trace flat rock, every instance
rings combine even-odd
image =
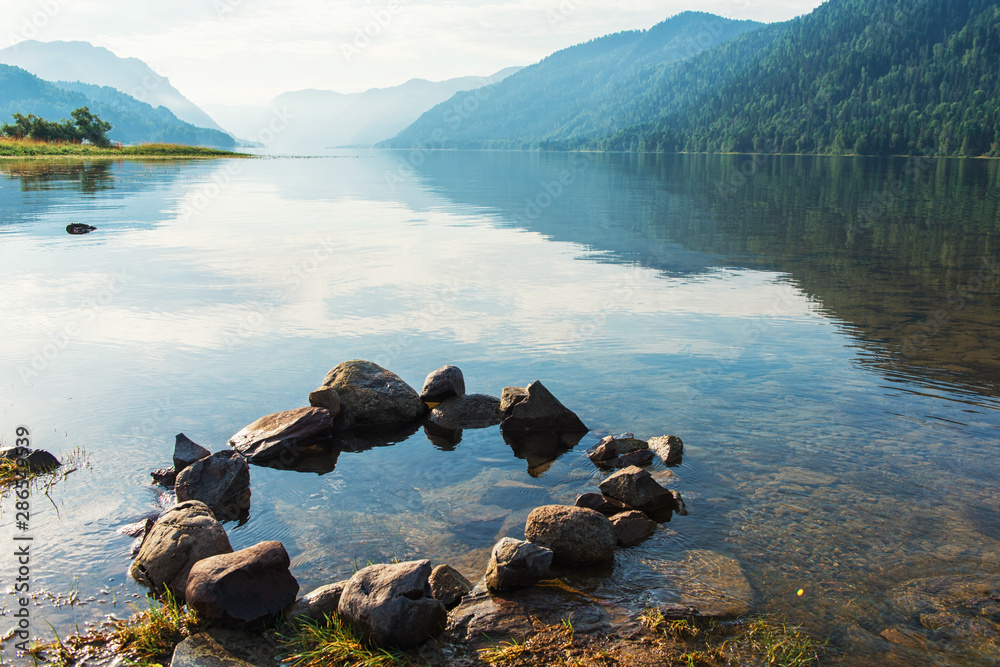
[[[535,509],[529,514],[525,528],[525,535],[529,541],[552,550],[555,561],[576,564],[586,564],[602,562],[612,558],[617,541],[613,526],[608,518],[599,512],[582,507],[562,505],[547,505]]]
[[[663,569],[667,579],[667,586],[675,598],[674,608],[688,608],[692,610],[691,616],[718,618],[736,618],[747,615],[752,611],[755,594],[739,562],[729,557],[707,550],[692,550],[685,552],[683,560],[661,564],[657,569]]]
[[[285,621],[290,624],[306,619],[321,621],[326,616],[331,616],[337,613],[338,605],[347,580],[325,585],[314,590],[297,600],[285,610],[284,615]]]
[[[175,647],[170,667],[261,667],[276,666],[280,663],[276,656],[281,651],[280,647],[258,636],[227,628],[212,628],[187,637]]]
[[[357,572],[348,582],[342,594],[337,612],[360,633],[382,647],[408,648],[418,646],[428,639],[438,636],[444,630],[447,620],[447,611],[442,603],[432,597],[429,582],[431,571],[430,561],[424,560],[394,564],[372,565]]]
[[[229,445],[255,463],[286,460],[290,463],[295,460],[301,458],[302,451],[331,438],[333,430],[333,419],[326,408],[311,407],[285,411],[264,416],[244,428],[230,438]]]
[[[411,422],[426,412],[427,408],[417,392],[394,373],[370,361],[352,360],[340,364],[329,372],[324,380],[322,388],[333,388],[339,396],[342,406],[333,421],[336,429],[358,426]]]
[[[212,454],[210,451],[194,442],[182,433],[175,437],[175,447],[173,455],[173,468],[175,472],[179,472],[193,463],[206,457]]]
[[[219,520],[235,520],[245,518],[249,512],[250,502],[250,478],[249,467],[245,459],[235,451],[221,451],[202,459],[183,469],[177,476],[175,484],[175,493],[178,501],[199,500],[209,507]]]
[[[451,397],[464,396],[466,391],[464,377],[461,369],[453,365],[445,365],[429,374],[425,380],[420,396],[421,400],[427,403],[439,403]]]
[[[459,604],[462,598],[472,590],[473,586],[471,582],[458,571],[445,563],[434,568],[429,578],[431,596],[443,603],[446,609],[452,609]]]
[[[624,512],[633,511],[632,507],[622,502],[598,493],[591,492],[579,495],[575,502],[575,506],[582,507],[595,510],[606,516],[611,517]]]
[[[26,447],[17,446],[0,449],[0,459],[11,461],[23,461],[22,465],[26,466],[29,470],[36,473],[43,472],[47,472],[58,468],[62,465],[55,456],[45,450],[37,449],[31,449]]]
[[[189,572],[195,563],[203,559],[220,554],[231,553],[232,549],[227,534],[212,512],[204,503],[197,501],[185,501],[166,511],[156,522],[144,540],[137,556],[128,572],[135,580],[161,594],[168,588],[178,600],[184,600]]]
[[[239,627],[250,627],[268,623],[295,601],[299,586],[289,570],[290,560],[284,546],[278,541],[267,541],[236,552],[217,555],[198,561],[190,570],[186,590],[187,604],[201,617],[214,622]]]
[[[610,519],[613,526],[616,538],[619,545],[627,547],[636,545],[644,541],[654,534],[657,528],[658,524],[650,519],[642,512],[634,510],[616,515]]]
[[[505,536],[494,545],[484,581],[487,588],[492,591],[499,591],[532,586],[547,576],[553,559],[552,550],[527,541],[521,541]]]
[[[455,430],[470,428],[483,428],[499,424],[503,419],[503,414],[499,408],[500,399],[484,394],[469,394],[446,399],[431,410],[429,417],[431,421],[443,427]]]
[[[657,454],[663,461],[667,465],[674,465],[681,462],[683,451],[683,443],[679,437],[672,435],[651,438],[648,442],[649,448]]]
[[[526,396],[511,406],[505,413],[507,415],[501,425],[501,429],[507,431],[531,431],[544,430],[548,431],[585,432],[589,430],[577,415],[567,408],[537,380],[525,388]]]
[[[613,474],[601,482],[599,486],[602,494],[618,500],[635,508],[645,510],[667,508],[676,509],[676,501],[670,491],[661,486],[647,471],[635,466],[630,466]]]

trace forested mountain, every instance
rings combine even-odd
[[[523,147],[547,141],[600,137],[617,130],[659,117],[663,99],[660,83],[669,64],[692,56],[760,27],[759,23],[726,19],[705,13],[684,12],[647,30],[615,33],[561,51],[473,95],[464,91],[425,113],[412,125],[383,146],[397,147],[424,145],[447,147]],[[714,81],[700,81],[697,85],[712,87]]]
[[[110,140],[125,143],[160,142],[232,148],[236,145],[233,138],[221,131],[197,127],[180,120],[164,106],[155,108],[109,87],[101,87],[78,83],[54,83],[43,80],[17,67],[0,64],[0,121],[9,122],[13,113],[32,114],[54,122],[68,117],[74,109],[85,106],[102,119],[112,124],[112,129],[107,135]]]
[[[1000,155],[1000,3],[981,0],[830,0],[805,17],[789,22],[787,29],[751,62],[728,61],[724,47],[677,65],[673,80],[692,80],[727,69],[727,81],[703,100],[678,109],[664,99],[664,114],[658,122],[620,132],[589,146],[617,150],[658,150],[860,154]]]
[[[179,119],[196,126],[219,130],[223,129],[206,113],[177,90],[168,79],[159,75],[144,62],[135,58],[122,58],[107,49],[81,41],[59,41],[45,42],[26,40],[0,50],[0,63],[19,67],[47,81],[81,82],[98,86],[109,86],[155,107],[164,106]]]

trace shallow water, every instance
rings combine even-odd
[[[632,608],[676,597],[669,573],[676,563],[712,552],[737,559],[750,580],[756,609],[803,625],[849,661],[862,656],[898,663],[991,661],[989,645],[914,650],[885,640],[879,633],[903,623],[892,590],[907,580],[939,574],[998,571],[1000,528],[996,497],[1000,333],[997,326],[1000,165],[987,161],[711,156],[650,156],[512,153],[407,153],[360,151],[309,159],[173,162],[0,162],[0,340],[0,438],[12,445],[16,425],[29,426],[35,445],[60,454],[82,447],[86,465],[32,500],[34,634],[44,637],[117,613],[143,591],[126,577],[131,539],[114,531],[159,507],[148,471],[168,464],[178,431],[216,451],[240,428],[264,414],[302,406],[329,369],[348,358],[370,358],[418,388],[428,372],[448,362],[462,366],[469,391],[499,395],[503,387],[541,380],[593,430],[578,446],[549,463],[518,458],[496,429],[466,430],[453,448],[434,444],[422,428],[396,445],[340,454],[326,475],[253,467],[251,516],[244,525],[226,524],[234,549],[272,538],[284,542],[303,591],[345,577],[369,561],[419,557],[448,562],[477,579],[497,538],[521,535],[528,510],[543,503],[569,503],[603,479],[584,454],[604,433],[677,434],[686,444],[682,466],[652,471],[684,497],[691,515],[675,518],[642,546],[619,551],[612,571],[581,573],[571,584]],[[0,541],[18,533],[10,497],[2,499]],[[0,584],[9,591],[15,564],[4,548]],[[98,227],[91,235],[69,236],[64,228],[75,221]],[[84,604],[53,606],[74,592]]]

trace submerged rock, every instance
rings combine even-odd
[[[612,523],[606,516],[594,510],[576,506],[548,505],[534,509],[529,515],[525,527],[525,535],[529,541],[552,550],[556,561],[575,564],[587,564],[605,561],[613,556],[617,541]]]
[[[430,373],[425,380],[420,396],[421,400],[427,403],[438,403],[451,397],[464,396],[466,391],[463,372],[455,365],[446,365]]]
[[[528,541],[521,541],[508,537],[504,537],[494,545],[484,582],[487,588],[492,591],[502,591],[516,588],[532,586],[547,576],[554,556],[552,550]]]
[[[492,396],[481,394],[471,394],[446,399],[430,411],[429,419],[434,423],[446,428],[457,430],[469,428],[483,428],[499,424],[503,419],[503,413],[499,410],[500,399]]]
[[[349,581],[342,594],[338,607],[339,614],[359,632],[381,647],[408,648],[418,646],[428,639],[438,636],[444,629],[447,621],[447,611],[440,601],[432,597],[429,582],[431,571],[430,561],[423,560],[396,564],[372,565],[357,572]]]
[[[175,491],[178,502],[197,500],[207,505],[219,520],[234,520],[245,518],[249,511],[250,503],[250,478],[249,467],[245,459],[235,451],[222,451],[202,459],[187,467],[178,474],[175,485]]]
[[[327,409],[312,407],[285,411],[264,416],[244,428],[230,438],[229,445],[255,463],[286,462],[290,463],[300,458],[303,450],[322,442],[328,442],[333,432],[333,421]]]
[[[283,545],[276,541],[267,541],[239,551],[209,557],[196,562],[189,572],[186,590],[186,600],[189,607],[197,612],[200,617],[213,622],[240,627],[258,626],[271,621],[295,600],[299,585],[289,570],[290,559]]]
[[[143,542],[135,561],[131,565],[129,573],[135,580],[161,594],[167,589],[179,600],[184,600],[188,575],[194,564],[202,559],[232,551],[228,536],[209,508],[204,503],[197,501],[187,501],[178,504],[163,514],[156,522]]]
[[[541,430],[586,433],[589,429],[576,414],[569,410],[545,388],[539,380],[525,387],[526,395],[515,402],[504,412],[506,416],[501,425],[501,429],[508,432]]]
[[[356,426],[400,423],[411,422],[426,412],[427,408],[417,392],[394,373],[371,362],[362,360],[351,360],[340,364],[328,373],[320,389],[335,389],[341,403],[340,409],[334,420],[334,428],[348,428]]]

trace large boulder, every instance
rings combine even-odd
[[[672,435],[651,438],[648,442],[649,448],[661,457],[661,458],[666,465],[674,465],[681,462],[683,451],[683,443],[679,437]]]
[[[527,541],[521,541],[508,537],[504,537],[494,545],[485,578],[486,587],[493,592],[532,586],[547,576],[553,559],[552,550]]]
[[[343,591],[347,584],[347,580],[325,585],[312,591],[296,601],[285,610],[284,615],[285,621],[290,624],[294,624],[300,621],[307,619],[322,621],[324,617],[334,615],[337,611]]]
[[[499,410],[500,399],[484,394],[471,394],[446,399],[433,408],[429,416],[430,420],[436,424],[449,429],[483,428],[499,424],[503,419],[503,413]]]
[[[273,620],[296,599],[299,585],[289,570],[290,559],[283,545],[276,541],[267,541],[236,552],[209,557],[195,563],[189,573],[185,595],[188,606],[205,619],[222,624],[240,627],[258,626]]]
[[[233,520],[245,518],[249,511],[250,503],[250,478],[249,467],[245,459],[235,451],[222,451],[202,459],[183,469],[176,477],[175,492],[178,502],[197,500],[208,506],[219,520]]]
[[[577,564],[586,564],[606,561],[612,557],[617,542],[613,526],[607,517],[597,511],[581,507],[561,505],[547,505],[535,509],[529,514],[525,528],[525,536],[529,541],[552,550],[556,561]]]
[[[230,438],[229,445],[255,463],[280,462],[284,459],[291,462],[301,458],[302,451],[320,442],[329,440],[333,430],[333,420],[329,411],[324,408],[311,407],[285,411],[264,416],[244,428]]]
[[[194,463],[210,455],[210,451],[194,442],[182,433],[178,433],[175,439],[175,447],[173,455],[173,470],[177,473]]]
[[[618,544],[622,546],[633,546],[642,542],[655,533],[658,524],[650,519],[642,512],[633,510],[613,516],[611,520]]]
[[[434,568],[429,578],[429,583],[432,596],[443,603],[447,609],[451,609],[458,605],[462,598],[472,590],[473,586],[471,582],[458,571],[445,563]]]
[[[511,405],[505,413],[506,417],[501,425],[501,429],[507,431],[534,431],[538,430],[572,432],[585,432],[589,430],[577,415],[564,406],[537,380],[525,388],[526,395]]]
[[[421,400],[428,403],[438,403],[448,398],[456,396],[460,397],[465,395],[465,385],[463,373],[456,365],[446,365],[430,373],[425,380],[420,396]]]
[[[676,500],[670,491],[660,485],[647,471],[635,466],[631,466],[618,471],[601,482],[599,487],[603,495],[613,498],[638,509],[648,510],[669,508],[676,509]]]
[[[349,581],[342,594],[337,612],[360,633],[382,647],[408,648],[416,646],[442,633],[447,621],[447,611],[442,603],[432,597],[429,582],[431,571],[430,561],[424,560],[392,564],[372,565],[357,572]]]
[[[210,509],[201,501],[186,501],[176,505],[161,516],[146,536],[135,560],[129,570],[129,574],[137,581],[160,593],[167,589],[179,600],[184,600],[189,572],[194,564],[205,558],[233,552],[227,534]]]
[[[51,471],[61,466],[61,464],[55,456],[45,450],[37,449],[32,449],[20,446],[0,449],[0,459],[10,461],[21,462],[18,464],[27,468],[32,472],[38,473]]]
[[[334,419],[334,428],[348,428],[356,426],[410,422],[423,414],[428,409],[417,392],[394,373],[372,362],[361,360],[351,360],[340,364],[328,373],[321,389],[335,389],[341,402],[340,410]]]

